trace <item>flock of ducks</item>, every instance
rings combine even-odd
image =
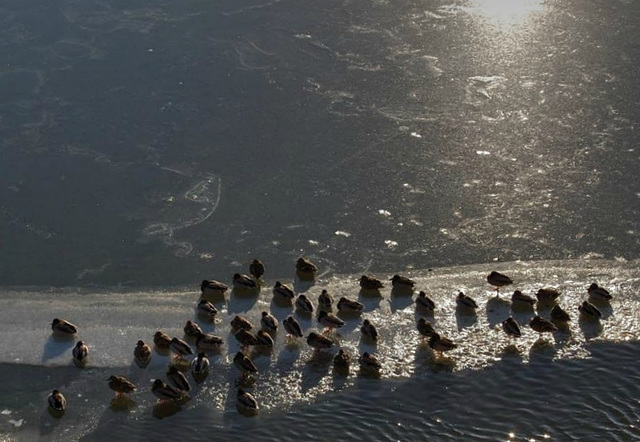
[[[165,380],[156,378],[151,385],[151,392],[162,403],[187,401],[191,385],[185,373],[190,371],[195,381],[200,382],[207,376],[210,365],[206,352],[219,352],[223,344],[222,337],[205,333],[196,322],[189,320],[184,327],[185,336],[194,342],[197,353],[185,340],[170,336],[159,330],[154,334],[153,343],[157,352],[172,355]],[[341,316],[357,317],[363,312],[364,304],[343,296],[335,303],[332,295],[324,289],[319,296],[317,309],[305,294],[296,294],[292,286],[276,281],[272,291],[275,305],[294,307],[298,314],[310,317],[317,311],[317,322],[325,329],[320,333],[312,331],[306,337],[307,344],[318,352],[336,347],[337,341],[334,331],[344,326],[345,321],[333,313],[334,303]],[[274,346],[274,338],[279,329],[279,320],[267,311],[262,311],[259,329],[254,333],[255,327],[245,316],[237,315],[230,321],[231,331],[243,349],[233,357],[233,364],[244,380],[259,371],[247,353],[247,349],[253,346],[268,349]],[[539,334],[552,333],[566,326],[572,317],[556,303],[561,293],[553,289],[543,288],[532,297],[515,290],[511,297],[512,310],[533,310],[534,306],[550,309],[550,321],[536,315],[529,323],[530,328]],[[198,318],[212,322],[219,312],[211,301],[224,298],[228,285],[215,280],[204,280],[201,284],[201,297],[196,307]],[[440,335],[429,321],[421,316],[416,323],[417,331],[439,358],[446,352],[457,348],[457,343]],[[265,268],[261,260],[255,259],[250,264],[249,275],[235,273],[232,284],[234,291],[255,294],[261,290]],[[581,317],[598,320],[603,316],[596,304],[608,304],[612,297],[607,290],[594,283],[587,288],[588,298],[578,308]],[[241,414],[252,415],[258,412],[258,402],[250,392],[238,386],[236,394],[236,405]],[[365,352],[356,359],[362,373],[378,377],[383,365],[375,354]],[[117,399],[135,391],[137,387],[132,381],[123,376],[112,375],[107,379],[109,388],[114,391]],[[391,278],[392,294],[413,296],[416,282],[397,273]],[[296,275],[302,281],[314,281],[318,268],[313,262],[301,257],[296,261]],[[362,295],[380,295],[380,289],[386,287],[382,281],[370,275],[362,275],[359,281]],[[287,340],[292,342],[304,337],[302,326],[292,314],[282,321]],[[62,416],[68,403],[60,390],[54,389],[47,399],[49,410],[56,417]],[[142,368],[148,365],[152,356],[152,347],[140,339],[134,348],[133,355],[135,363]],[[339,348],[333,359],[334,370],[341,374],[348,375],[352,362],[351,357],[345,349]],[[51,324],[54,335],[76,336],[79,328],[64,319],[54,318]],[[423,291],[419,291],[415,304],[417,313],[431,316],[437,304]],[[80,339],[72,350],[73,363],[79,367],[85,367],[89,356],[89,346]],[[495,288],[498,298],[502,287],[513,285],[513,279],[493,270],[486,278],[488,283]],[[501,328],[511,340],[522,336],[521,325],[511,316],[501,322]],[[457,309],[474,315],[478,305],[473,299],[461,292],[456,297]],[[360,330],[363,339],[375,343],[379,336],[376,326],[368,319],[363,319]]]

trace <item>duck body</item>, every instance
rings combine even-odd
[[[177,389],[186,392],[190,391],[191,386],[186,377],[182,372],[172,365],[168,368],[167,377],[170,383]]]
[[[301,326],[297,320],[291,316],[289,316],[283,321],[283,325],[287,333],[295,338],[302,337],[303,335]]]
[[[196,323],[190,320],[188,320],[185,325],[183,329],[185,335],[194,338],[196,338],[204,333],[200,326]]]
[[[223,295],[227,291],[229,287],[225,284],[219,281],[215,280],[203,280],[201,284],[201,291],[203,295]]]
[[[373,341],[377,341],[378,337],[378,332],[375,326],[371,323],[369,319],[365,319],[362,326],[361,326],[360,330],[363,336]]]
[[[327,312],[323,310],[319,312],[318,318],[318,322],[325,327],[330,329],[334,329],[342,327],[344,325],[344,321],[339,318],[331,313]]]
[[[487,277],[487,282],[491,285],[495,287],[497,292],[499,293],[499,289],[502,287],[513,284],[513,280],[506,275],[496,271],[492,271]]]
[[[246,356],[241,352],[237,352],[233,360],[234,365],[240,372],[244,374],[257,373],[258,369],[250,358]]]
[[[579,312],[583,315],[595,319],[600,319],[602,316],[602,312],[594,305],[588,301],[584,301],[578,308]]]
[[[239,408],[250,411],[258,411],[259,408],[258,403],[254,396],[247,392],[239,388],[237,392],[236,401],[236,406]]]
[[[382,367],[381,363],[375,355],[364,352],[358,360],[360,364],[361,369],[366,371],[379,372]]]
[[[59,390],[55,389],[49,395],[47,399],[48,405],[52,410],[59,412],[63,412],[66,410],[67,404],[66,398],[64,396]]]
[[[345,297],[341,297],[337,304],[338,311],[347,314],[361,313],[364,309],[364,305],[359,302]]]
[[[421,308],[427,311],[432,312],[435,308],[435,302],[430,298],[427,295],[424,291],[420,291],[417,298],[416,299],[415,303],[417,308]]]
[[[327,349],[332,347],[335,344],[332,340],[320,334],[311,331],[307,338],[307,344],[317,350]]]
[[[273,293],[274,297],[280,301],[288,304],[292,304],[295,297],[295,293],[292,287],[287,284],[283,284],[279,281],[276,281],[273,289]]]
[[[511,317],[509,317],[501,323],[502,328],[505,333],[510,337],[521,337],[521,331],[517,321]]]
[[[245,330],[250,331],[253,327],[252,323],[245,317],[244,316],[236,315],[232,320],[230,323],[232,328],[236,330],[241,330],[241,329]]]
[[[303,313],[308,314],[312,314],[314,310],[313,306],[310,300],[304,294],[300,294],[296,300],[295,305],[298,310]]]
[[[89,351],[88,347],[84,341],[80,340],[76,344],[72,351],[72,355],[75,362],[79,364],[83,364],[87,361]]]
[[[612,295],[606,289],[599,286],[595,283],[592,283],[587,289],[589,296],[598,299],[608,301],[612,300]]]
[[[359,281],[360,287],[365,290],[376,291],[382,288],[384,288],[384,284],[380,280],[373,276],[367,275],[362,275]]]
[[[107,379],[109,383],[108,384],[110,389],[116,392],[117,395],[125,394],[133,392],[136,388],[136,385],[124,376],[120,376],[112,375]]]
[[[206,300],[201,299],[197,306],[197,313],[202,316],[207,318],[212,321],[218,313],[217,308],[210,302]]]
[[[437,332],[431,335],[429,341],[429,345],[435,352],[441,353],[455,349],[458,346],[454,342],[447,338],[441,337]]]
[[[265,271],[265,267],[261,260],[257,259],[253,259],[250,265],[249,270],[250,274],[257,280],[261,278],[264,275]]]
[[[234,289],[239,290],[255,290],[258,286],[255,280],[251,277],[245,274],[235,273],[233,277],[233,283]]]
[[[193,354],[193,351],[189,345],[184,341],[175,337],[171,339],[169,349],[175,354],[179,357],[185,356]]]
[[[323,289],[320,295],[319,294],[318,303],[320,308],[325,309],[329,311],[332,309],[332,305],[334,301],[332,296],[327,290]]]
[[[261,315],[261,325],[263,329],[269,332],[274,333],[277,331],[279,323],[275,317],[269,313],[264,310]]]
[[[544,305],[554,304],[560,296],[560,292],[554,289],[550,288],[544,288],[537,290],[539,291],[535,294],[539,304]]]
[[[558,330],[554,324],[547,320],[539,316],[535,316],[530,322],[530,327],[535,331],[542,335],[542,333],[550,333],[554,332]]]
[[[417,329],[420,335],[421,335],[425,337],[430,337],[434,334],[436,333],[436,332],[431,323],[423,318],[419,318],[417,322]]]
[[[170,348],[171,340],[172,340],[170,336],[161,331],[157,331],[154,335],[154,343],[157,348],[162,349],[168,349]]]
[[[139,340],[136,345],[134,352],[134,357],[136,361],[139,365],[148,363],[151,358],[151,350],[150,346],[143,341]]]
[[[298,276],[301,280],[310,280],[314,279],[317,272],[318,268],[313,262],[305,258],[301,257],[296,261],[296,272]]]
[[[68,321],[64,320],[65,319],[54,318],[51,325],[53,333],[61,335],[72,335],[76,334],[78,330],[77,326],[76,326]]]
[[[273,338],[269,335],[269,333],[264,330],[259,330],[256,335],[257,345],[260,345],[264,347],[271,348],[275,345]]]
[[[208,372],[210,365],[210,363],[205,352],[199,352],[196,358],[192,361],[191,366],[192,373],[197,376],[198,375],[204,374]]]
[[[157,397],[161,401],[175,401],[179,400],[183,398],[183,393],[177,389],[161,380],[162,379],[156,379],[152,385],[151,391],[153,395]]]
[[[478,308],[478,304],[471,297],[466,295],[462,292],[459,292],[456,299],[456,303],[458,307],[465,309],[470,309],[474,310]]]
[[[221,337],[211,334],[201,334],[196,340],[196,347],[201,350],[212,351],[214,352],[219,350],[223,344],[223,340]]]

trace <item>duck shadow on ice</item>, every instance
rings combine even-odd
[[[304,394],[314,387],[318,385],[322,379],[329,373],[333,360],[333,355],[331,352],[319,351],[314,351],[311,357],[306,361],[302,371],[301,386],[300,384],[301,393]]]
[[[501,323],[510,316],[511,312],[511,303],[506,299],[496,296],[489,299],[485,307],[486,315],[490,329]]]
[[[587,317],[581,313],[578,318],[578,323],[579,327],[583,334],[586,340],[588,341],[597,337],[602,333],[603,329],[602,324],[599,319]]]
[[[400,310],[404,310],[406,308],[410,306],[414,303],[411,296],[394,294],[392,290],[392,292],[389,301],[390,308],[392,313],[394,313]]]
[[[455,313],[457,330],[460,331],[466,328],[472,327],[476,325],[478,321],[477,312],[473,309],[457,306]]]
[[[227,308],[229,315],[233,314],[250,312],[249,311],[253,308],[257,301],[259,296],[259,292],[255,292],[237,291],[235,289],[231,291]]]
[[[57,358],[68,352],[70,362],[72,358],[71,351],[76,342],[74,335],[65,336],[67,335],[51,334],[44,344],[41,362],[46,363],[50,360]]]

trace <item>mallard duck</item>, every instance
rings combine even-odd
[[[77,333],[78,329],[75,325],[63,319],[54,318],[51,325],[53,332],[58,334],[65,335],[72,335]]]
[[[55,389],[48,396],[47,400],[48,404],[51,409],[58,412],[65,412],[67,404],[66,399],[62,393],[59,390]]]
[[[116,394],[118,396],[132,392],[136,389],[136,385],[124,376],[120,376],[112,375],[107,379],[109,382],[109,386]]]
[[[321,310],[318,316],[318,322],[325,327],[331,330],[332,329],[340,328],[344,325],[344,321],[339,318],[333,314],[325,311]]]
[[[296,338],[303,336],[302,329],[299,323],[296,319],[291,316],[289,316],[283,320],[283,324],[285,329],[289,336]]]
[[[554,332],[558,330],[554,324],[547,320],[539,316],[535,316],[530,322],[530,327],[535,331],[539,333],[540,337],[542,337],[542,334],[546,332],[550,333]]]
[[[330,311],[332,308],[333,300],[334,302],[332,295],[326,290],[324,288],[319,296],[318,301],[319,307]]]
[[[334,342],[330,339],[315,332],[311,332],[307,338],[307,343],[316,350],[320,350],[330,348],[334,345]]]
[[[256,281],[248,275],[237,273],[233,274],[233,285],[235,289],[240,290],[253,290],[258,287]]]
[[[502,328],[505,333],[510,337],[521,337],[521,331],[519,325],[511,316],[502,322]]]
[[[578,308],[579,312],[583,315],[596,319],[601,319],[602,315],[601,311],[594,305],[588,301],[584,301]]]
[[[240,329],[235,335],[236,339],[241,343],[243,347],[252,346],[254,346],[258,344],[257,338],[250,332],[246,330],[242,329]]]
[[[302,257],[300,257],[296,263],[296,270],[297,274],[300,279],[314,279],[318,268],[313,262]]]
[[[372,371],[377,372],[381,370],[382,366],[381,362],[377,358],[375,355],[365,352],[360,356],[359,361],[361,369],[367,371]]]
[[[271,348],[274,346],[274,342],[273,338],[269,335],[269,333],[263,330],[259,330],[256,335],[257,343],[257,345],[260,345],[266,347]]]
[[[169,349],[170,347],[171,341],[171,337],[163,332],[161,331],[157,331],[154,335],[154,343],[157,348],[162,349]]]
[[[167,377],[169,381],[176,389],[187,392],[191,390],[191,386],[184,374],[175,366],[171,365],[168,369],[167,373]]]
[[[478,308],[478,304],[470,297],[466,295],[462,292],[459,292],[456,299],[457,306],[461,308],[468,309],[474,309],[474,310]]]
[[[452,350],[457,348],[457,344],[449,339],[442,337],[437,333],[433,333],[429,340],[429,346],[440,355],[444,352]]]
[[[396,274],[389,280],[392,282],[392,286],[396,288],[405,288],[412,289],[415,285],[415,281],[412,280],[407,277]]]
[[[257,259],[253,259],[250,265],[249,270],[250,274],[257,280],[261,278],[264,275],[265,271],[265,267],[261,260]]]
[[[300,294],[296,300],[295,305],[298,310],[303,313],[308,314],[312,314],[314,309],[312,304],[310,300],[303,294]]]
[[[556,303],[557,298],[561,295],[557,290],[549,288],[542,288],[544,289],[539,289],[536,295],[539,304],[544,305],[548,305]]]
[[[190,320],[188,320],[185,325],[183,329],[185,335],[191,337],[196,338],[201,335],[204,334],[203,331],[200,326],[196,323]]]
[[[494,286],[498,296],[499,296],[499,288],[505,286],[510,285],[514,282],[510,277],[496,271],[492,271],[487,277],[487,281],[490,285]]]
[[[435,308],[435,304],[433,300],[429,298],[425,292],[424,291],[420,291],[417,298],[416,299],[416,307],[424,309],[428,311],[433,311]]]
[[[155,379],[152,385],[151,391],[161,402],[168,401],[174,401],[182,399],[185,394],[160,379]]]
[[[214,351],[218,351],[223,344],[223,340],[221,337],[211,334],[204,334],[196,338],[196,347],[201,350]]]
[[[236,401],[236,406],[242,409],[250,411],[258,411],[259,407],[258,408],[258,403],[254,396],[240,388],[239,388],[237,392]]]
[[[347,353],[342,349],[340,349],[338,353],[334,356],[333,361],[335,367],[339,369],[348,369],[350,365],[350,359],[351,359],[348,353]]]
[[[436,333],[431,323],[423,318],[419,318],[417,322],[417,329],[420,335],[424,337],[430,337],[435,333]]]
[[[511,300],[514,306],[527,307],[533,307],[536,302],[535,298],[531,296],[523,294],[520,290],[515,290],[512,295]]]
[[[201,284],[201,291],[203,295],[223,295],[228,290],[228,286],[225,284],[216,280],[203,280]]]
[[[207,373],[209,369],[210,363],[205,352],[199,352],[196,358],[194,358],[191,364],[191,370],[194,376],[201,375]]]
[[[182,356],[185,356],[193,354],[193,351],[189,345],[184,341],[175,337],[170,340],[170,350],[176,355],[179,360]]]
[[[371,323],[369,319],[364,319],[363,324],[360,329],[362,335],[367,338],[371,339],[373,341],[377,341],[378,337],[378,332],[375,326]]]
[[[241,352],[237,352],[233,360],[234,366],[244,375],[251,373],[257,373],[258,369],[257,368],[250,358],[245,355]]]
[[[88,347],[84,341],[80,340],[76,344],[72,351],[72,355],[75,362],[79,364],[84,364],[87,359],[89,350]]]
[[[206,300],[201,299],[197,306],[197,313],[202,316],[207,318],[212,321],[218,313],[217,308],[210,302]]]
[[[273,290],[274,299],[275,298],[290,305],[295,297],[295,293],[292,287],[287,284],[283,284],[279,281],[276,281]]]
[[[612,295],[605,288],[599,287],[596,283],[592,283],[587,289],[589,296],[595,299],[605,300],[608,301],[612,299]]]
[[[230,323],[232,328],[236,330],[238,330],[243,329],[248,331],[252,329],[254,327],[253,326],[249,320],[245,317],[244,316],[236,315],[232,320]]]
[[[558,305],[555,305],[552,309],[550,313],[550,317],[553,322],[560,323],[565,323],[570,321],[570,317],[569,314]]]
[[[357,301],[349,299],[345,297],[341,297],[337,304],[337,308],[340,312],[349,314],[350,313],[360,313],[363,311],[364,305]]]
[[[151,350],[150,346],[143,341],[138,339],[136,346],[134,350],[134,357],[137,363],[141,365],[148,363],[151,358]]]
[[[261,325],[263,329],[269,332],[275,333],[277,331],[279,323],[277,319],[272,315],[266,311],[263,311],[261,315]]]
[[[366,275],[362,275],[359,281],[360,287],[365,290],[378,290],[384,288],[384,284],[378,279],[373,276]]]

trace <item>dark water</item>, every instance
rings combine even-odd
[[[225,280],[256,255],[266,261],[270,275],[290,275],[293,261],[301,254],[313,257],[325,272],[393,272],[404,269],[523,259],[566,259],[587,256],[639,258],[639,197],[637,137],[637,25],[640,9],[636,1],[429,2],[399,1],[260,2],[160,1],[149,2],[4,0],[0,6],[0,283],[4,285],[56,285],[157,286],[193,284],[205,276]]]

